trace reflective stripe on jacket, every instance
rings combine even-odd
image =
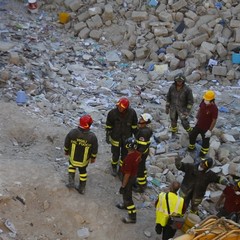
[[[159,224],[164,227],[167,225],[168,220],[169,216],[167,206],[166,197],[166,193],[163,192],[159,194],[158,200],[156,208],[156,223]],[[174,215],[175,214],[182,214],[184,199],[176,194],[172,192],[169,192],[168,195],[168,200],[170,212],[170,214]]]
[[[111,136],[111,141],[112,145],[117,146],[119,146],[119,142],[125,141],[128,138],[132,136],[132,134],[135,134],[137,130],[137,121],[138,123],[137,115],[134,109],[130,108],[126,109],[125,111],[121,113],[117,108],[114,108],[108,113],[106,123],[106,131],[109,132],[110,138]]]
[[[177,169],[182,171],[185,172],[184,178],[181,184],[181,191],[182,191],[184,195],[188,195],[191,191],[194,198],[202,199],[204,196],[207,188],[210,183],[220,183],[221,178],[214,172],[209,169],[210,170],[204,171],[200,171],[198,170],[199,162],[198,164],[186,163],[180,162],[180,160],[176,160],[176,165]]]
[[[77,128],[70,131],[65,138],[64,151],[68,153],[70,163],[75,167],[83,167],[87,165],[89,161],[89,158],[96,158],[98,150],[98,142],[97,138],[95,134],[89,130],[83,130],[79,128]]]
[[[150,139],[153,133],[151,128],[147,127],[142,127],[144,128],[139,128],[135,136],[138,146],[137,150],[141,152],[142,153],[148,152],[147,151],[151,142]]]

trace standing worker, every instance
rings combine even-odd
[[[89,115],[85,115],[80,118],[79,123],[79,127],[71,130],[66,136],[65,141],[64,147],[65,155],[69,155],[69,165],[68,169],[69,177],[69,182],[67,185],[68,188],[74,188],[74,182],[76,170],[77,167],[79,170],[79,186],[77,189],[81,195],[85,193],[85,189],[87,178],[87,167],[89,162],[94,163],[97,155],[98,149],[98,141],[96,135],[90,131],[91,124],[93,123],[92,117]]]
[[[198,215],[198,206],[202,201],[204,197],[207,188],[210,183],[219,183],[224,185],[228,185],[229,181],[225,177],[219,176],[214,172],[210,170],[214,164],[213,159],[208,157],[197,164],[191,163],[186,163],[182,162],[180,157],[175,158],[175,164],[177,169],[185,172],[183,180],[181,184],[180,192],[180,196],[184,198],[186,209],[191,201],[191,212]]]
[[[134,191],[138,192],[143,193],[146,187],[147,183],[147,175],[146,164],[146,160],[149,154],[149,147],[151,142],[150,139],[153,133],[152,129],[147,125],[150,124],[152,120],[152,116],[148,113],[144,113],[140,115],[140,118],[138,124],[138,130],[135,136],[138,145],[137,150],[142,153],[141,160],[139,164],[137,176],[137,183],[135,188]]]
[[[159,194],[158,198],[155,205],[156,207],[156,223],[155,230],[157,234],[161,234],[162,232],[162,240],[167,240],[174,237],[175,234],[177,230],[172,228],[169,224],[168,226],[169,215],[173,214],[177,215],[181,215],[183,214],[184,204],[184,200],[182,197],[178,196],[177,191],[178,191],[180,187],[180,183],[176,181],[170,185],[170,188],[168,193],[163,192]],[[169,205],[169,214],[168,211],[168,206],[166,205]]]
[[[174,77],[174,82],[170,87],[167,94],[166,105],[166,114],[170,114],[171,126],[170,131],[172,132],[173,136],[177,133],[178,129],[177,125],[178,117],[180,118],[183,127],[188,133],[191,132],[192,128],[190,126],[188,118],[194,102],[192,91],[190,87],[185,84],[186,80],[185,76],[182,73],[178,74]]]
[[[122,97],[117,103],[115,108],[109,111],[106,122],[106,142],[111,144],[112,160],[111,159],[112,171],[112,175],[117,177],[118,170],[120,173],[120,169],[124,158],[127,154],[127,150],[125,147],[125,142],[128,138],[133,136],[137,130],[137,121],[138,123],[137,115],[134,109],[129,106],[129,101],[126,97]],[[120,162],[118,161],[120,157]]]
[[[127,209],[128,213],[128,217],[125,217],[121,220],[125,223],[136,223],[136,208],[133,201],[132,196],[132,187],[135,182],[135,180],[137,173],[139,163],[141,160],[141,154],[140,152],[136,150],[137,146],[137,144],[135,138],[131,137],[132,138],[128,138],[125,142],[125,146],[128,151],[128,155],[124,158],[123,163],[121,170],[123,174],[122,184],[120,188],[119,193],[123,195],[123,203],[117,204],[116,207],[120,209]]]
[[[209,150],[210,143],[210,138],[212,134],[212,131],[215,126],[217,120],[218,114],[218,109],[215,103],[215,92],[211,90],[207,90],[203,96],[203,100],[201,102],[199,106],[199,109],[196,118],[197,118],[197,122],[190,134],[189,139],[189,144],[188,149],[189,151],[193,151],[195,150],[195,146],[196,140],[198,135],[201,134],[202,140],[202,146],[200,152],[200,157],[205,157]]]

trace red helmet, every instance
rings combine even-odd
[[[81,117],[79,121],[79,124],[80,128],[85,129],[89,129],[91,125],[93,122],[93,120],[91,116],[89,115],[85,115]]]
[[[124,97],[120,99],[119,100],[116,105],[122,107],[123,109],[127,109],[129,106],[129,100],[125,97]]]

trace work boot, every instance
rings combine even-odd
[[[125,223],[136,223],[136,218],[132,218],[128,216],[129,217],[126,217],[122,218],[122,222]]]
[[[195,148],[189,148],[188,146],[187,151],[190,152],[194,152],[195,150]]]
[[[112,174],[111,172],[112,176],[116,177],[118,173],[117,172],[117,166],[112,166]]]
[[[125,209],[126,209],[126,208],[123,203],[120,203],[116,204],[116,207],[122,210]]]
[[[66,185],[67,188],[74,188],[74,183],[75,173],[69,173],[69,181]]]
[[[77,189],[80,194],[85,194],[85,191],[86,181],[80,181],[79,186],[79,188]]]
[[[199,157],[204,159],[206,155],[207,154],[205,154],[201,152],[199,153]]]

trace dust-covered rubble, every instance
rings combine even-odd
[[[193,90],[195,102],[191,117],[191,126],[196,122],[195,116],[204,91],[210,88],[216,92],[216,102],[219,108],[219,118],[211,140],[209,155],[216,160],[216,171],[229,177],[230,174],[240,177],[240,152],[239,148],[240,136],[240,103],[239,65],[232,62],[231,58],[233,48],[239,47],[240,41],[239,35],[240,9],[239,1],[225,0],[221,8],[215,7],[215,1],[159,1],[156,7],[149,6],[147,1],[87,1],[63,0],[53,1],[38,1],[39,8],[36,14],[29,13],[25,1],[1,1],[0,11],[5,13],[0,15],[0,99],[9,102],[15,102],[18,91],[23,90],[26,94],[26,101],[20,106],[35,116],[47,117],[57,125],[76,126],[79,116],[85,113],[91,114],[94,120],[93,129],[99,128],[103,134],[107,111],[114,107],[119,97],[126,96],[130,99],[131,105],[138,113],[149,112],[153,117],[152,127],[154,131],[151,147],[151,151],[147,164],[149,176],[147,202],[155,201],[153,195],[163,189],[174,179],[182,180],[182,173],[178,172],[174,164],[175,157],[180,154],[192,162],[197,161],[197,153],[187,154],[188,136],[180,126],[177,140],[172,140],[168,130],[170,122],[164,111],[166,94],[174,75],[182,71],[187,77],[187,82]],[[61,10],[70,13],[70,21],[64,25],[59,23],[58,14]],[[216,60],[216,65],[208,65],[209,59]],[[219,193],[218,186],[211,191]],[[17,138],[15,144],[21,145]],[[142,207],[150,207],[147,203]],[[104,139],[104,134],[98,138]]]

